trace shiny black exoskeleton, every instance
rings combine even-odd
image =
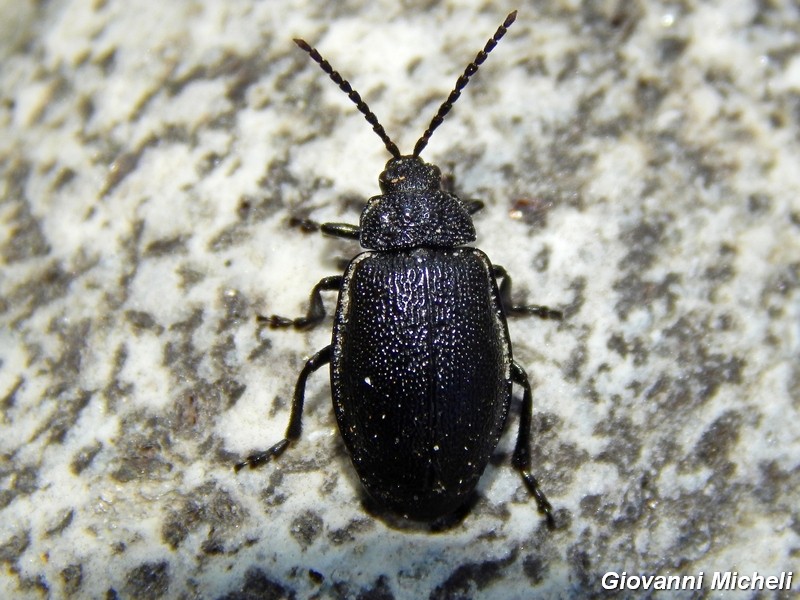
[[[334,409],[341,435],[364,487],[374,499],[398,513],[414,519],[431,520],[453,513],[470,498],[499,440],[508,415],[513,382],[523,387],[518,436],[512,462],[552,526],[552,509],[530,471],[531,388],[524,369],[514,361],[506,321],[506,314],[533,314],[543,318],[561,319],[561,313],[542,306],[518,306],[511,303],[511,281],[503,268],[492,264],[482,251],[463,245],[476,240],[471,215],[483,206],[479,201],[463,201],[443,188],[440,170],[418,156],[473,74],[516,18],[512,12],[462,75],[410,155],[403,157],[357,92],[305,41],[295,40],[350,97],[393,155],[379,179],[382,194],[370,199],[361,216],[360,227],[331,223],[320,226],[324,233],[357,240],[368,250],[353,258],[343,275],[325,278],[312,290],[309,311],[303,318],[259,317],[268,326],[306,329],[320,322],[325,314],[320,292],[339,291],[331,344],[307,360],[296,385],[286,437],[267,451],[255,453],[236,467],[254,467],[278,456],[300,436],[306,378],[329,362]]]

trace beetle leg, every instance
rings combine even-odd
[[[245,467],[256,468],[281,455],[291,443],[299,439],[302,429],[302,414],[304,402],[306,380],[310,374],[331,361],[332,346],[328,345],[307,360],[298,378],[295,388],[292,403],[290,420],[285,434],[285,438],[265,451],[261,451],[250,454],[245,460],[236,464],[233,469],[237,472]]]
[[[324,234],[335,237],[359,240],[360,236],[360,228],[353,225],[342,223],[319,223],[309,218],[295,217],[289,218],[289,225],[299,229],[305,233],[310,233],[320,231]]]
[[[288,224],[291,227],[299,229],[304,233],[312,233],[317,231],[320,229],[320,225],[314,220],[302,217],[293,216],[289,218]]]
[[[484,204],[482,201],[473,199],[462,200],[469,214],[472,215],[484,208]]]
[[[503,266],[493,265],[493,273],[496,279],[502,279],[499,288],[500,299],[504,309],[509,316],[533,315],[543,319],[561,320],[564,317],[562,311],[549,308],[550,307],[539,305],[524,305],[514,304],[511,297],[511,292],[512,280]]]
[[[555,525],[552,506],[539,486],[538,482],[530,470],[530,443],[531,424],[533,405],[531,387],[526,372],[516,361],[512,361],[511,370],[512,381],[523,387],[523,399],[521,407],[517,441],[512,460],[512,464],[522,477],[524,484],[536,501],[539,512],[545,516],[549,528],[553,529]]]
[[[299,330],[307,330],[312,328],[324,319],[326,313],[321,295],[321,291],[338,291],[341,287],[343,280],[343,276],[331,276],[323,279],[315,285],[310,295],[310,305],[306,315],[302,317],[292,319],[275,315],[268,316],[257,315],[257,321],[266,325],[274,329],[292,327]]]
[[[361,232],[360,228],[356,226],[344,223],[324,223],[320,225],[320,230],[326,235],[348,239],[359,240]]]

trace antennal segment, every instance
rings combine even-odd
[[[350,83],[346,80],[336,71],[332,67],[328,61],[323,58],[317,50],[301,39],[292,40],[313,59],[341,90],[345,92],[358,109],[365,117],[368,123],[372,125],[375,132],[382,140],[387,150],[396,158],[400,157],[400,152],[396,145],[390,139],[375,115],[361,97],[358,92],[353,89]]]
[[[428,128],[415,145],[413,155],[418,156],[426,146],[433,132],[441,124],[468,83],[470,78],[476,73],[479,67],[486,59],[488,55],[494,48],[516,19],[517,11],[512,11],[492,37],[478,53],[475,58],[466,68],[464,72],[458,79],[453,90],[445,101],[439,108],[437,113],[432,120]]]

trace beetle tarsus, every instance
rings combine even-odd
[[[317,232],[320,228],[320,224],[308,218],[298,217],[294,216],[289,218],[288,223],[290,227],[299,229],[305,233],[312,233]]]
[[[265,324],[271,329],[280,329],[293,328],[300,331],[305,331],[312,328],[324,318],[324,313],[320,318],[312,317],[289,318],[276,315],[265,316],[261,315],[257,315],[257,322]]]
[[[512,300],[512,281],[510,276],[504,267],[494,264],[493,269],[495,279],[501,280],[499,287],[501,302],[505,311],[508,316],[519,316],[532,315],[547,320],[563,320],[563,315],[562,311],[554,309],[541,305],[531,305],[515,304]]]
[[[300,331],[305,331],[311,329],[320,323],[324,318],[326,314],[321,295],[321,291],[337,291],[341,288],[343,276],[331,276],[322,279],[311,291],[309,303],[309,308],[305,316],[293,319],[274,315],[269,316],[257,315],[257,322],[265,325],[272,329],[282,329],[291,327]]]
[[[274,315],[267,316],[261,315],[257,315],[256,318],[258,323],[266,325],[272,329],[287,328],[292,326],[294,322],[294,319],[287,318]]]
[[[290,444],[290,440],[285,438],[267,450],[253,453],[248,456],[245,460],[235,464],[233,469],[237,472],[246,467],[254,469],[259,467],[282,454]]]
[[[544,320],[563,320],[563,312],[559,310],[548,308],[550,307],[539,305],[512,305],[505,308],[509,316],[520,316],[531,315],[536,316]]]

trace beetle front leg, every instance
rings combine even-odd
[[[326,235],[359,241],[361,232],[360,227],[344,223],[324,223],[320,225],[320,230]]]
[[[502,280],[499,286],[499,292],[502,305],[508,316],[534,315],[543,319],[561,320],[564,317],[562,311],[549,308],[550,307],[539,305],[522,305],[514,304],[511,295],[512,280],[503,266],[493,265],[493,273],[496,279]]]
[[[326,314],[321,295],[321,291],[337,291],[341,288],[343,276],[331,276],[323,279],[313,288],[310,296],[309,307],[306,316],[292,319],[275,315],[267,316],[257,315],[257,321],[266,325],[274,329],[292,327],[299,330],[307,330],[312,328],[323,320]]]
[[[531,424],[533,407],[531,387],[526,372],[516,361],[512,361],[511,370],[512,381],[523,387],[523,397],[520,414],[517,441],[512,460],[512,464],[522,477],[524,484],[536,501],[539,512],[545,516],[549,528],[554,529],[555,525],[552,506],[541,489],[535,477],[530,471]]]
[[[344,223],[324,223],[320,224],[312,219],[299,217],[291,217],[289,220],[289,225],[299,229],[305,233],[310,233],[320,231],[326,235],[348,239],[360,240],[360,227]]]
[[[285,438],[265,451],[261,451],[250,454],[245,460],[234,465],[234,470],[237,472],[246,467],[254,469],[281,455],[291,443],[299,439],[302,431],[302,415],[306,382],[309,375],[331,361],[332,346],[328,345],[307,360],[298,378],[294,392],[289,423],[285,434]]]

